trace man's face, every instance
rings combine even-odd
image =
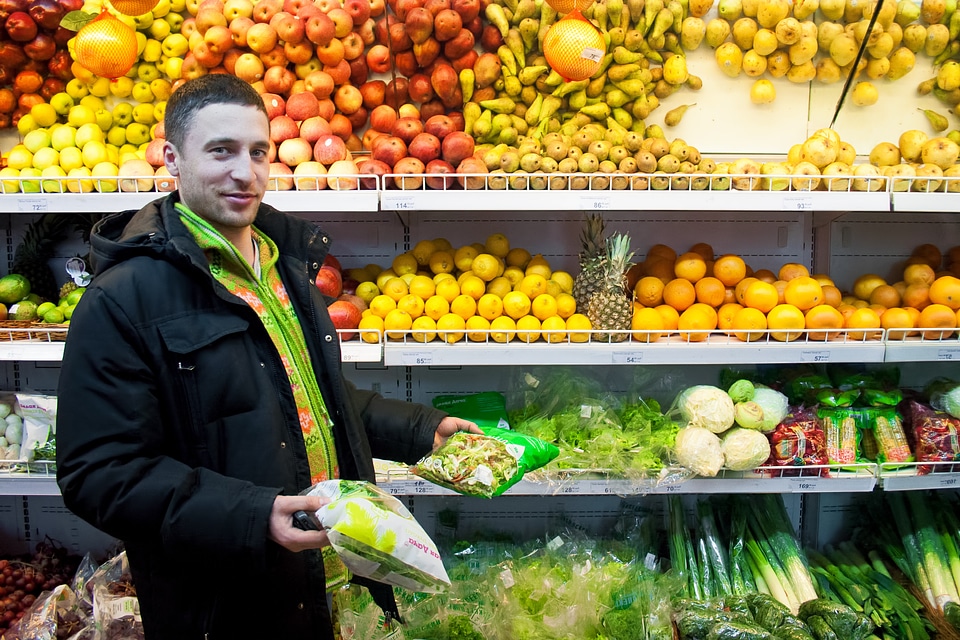
[[[267,117],[255,107],[232,104],[211,104],[196,112],[180,149],[168,142],[164,145],[164,161],[170,173],[179,178],[179,190],[181,201],[194,212],[208,221],[215,228],[229,238],[232,230],[245,228],[252,224],[265,191],[269,175],[269,123]]]

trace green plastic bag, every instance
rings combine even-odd
[[[484,435],[462,432],[455,433],[441,446],[423,458],[410,469],[413,474],[464,495],[490,498],[501,494],[518,482],[526,472],[539,468],[553,460],[559,453],[558,448],[552,444],[531,436],[495,427],[481,428]]]
[[[507,419],[504,395],[498,392],[483,392],[467,395],[446,395],[436,396],[432,402],[434,407],[447,413],[475,423],[482,429],[493,427],[504,429],[511,429]]]

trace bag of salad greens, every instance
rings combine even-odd
[[[465,495],[489,498],[499,495],[518,482],[526,472],[542,467],[558,456],[559,450],[555,445],[531,436],[493,427],[482,428],[483,435],[466,432],[456,432],[445,443],[423,458],[411,468],[411,473],[444,487]]]

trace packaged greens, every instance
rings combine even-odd
[[[925,390],[931,406],[935,409],[946,413],[955,418],[960,418],[960,382],[944,378],[937,378],[929,384]]]
[[[553,460],[560,453],[556,446],[531,436],[493,427],[487,427],[482,435],[465,432],[457,432],[440,447],[420,460],[411,470],[413,474],[462,494],[488,498],[499,495],[521,479],[526,472],[539,468]]]
[[[492,427],[504,429],[510,428],[507,418],[506,404],[503,394],[496,392],[484,392],[468,395],[443,395],[435,397],[432,402],[433,406],[438,409],[466,420],[474,421],[481,429]]]
[[[332,546],[343,562],[354,574],[414,591],[437,592],[444,590],[450,583],[436,546],[412,515],[397,499],[369,482],[346,480],[329,480],[314,485],[304,494],[328,498],[330,502],[321,507],[314,515],[319,525],[326,529]]]

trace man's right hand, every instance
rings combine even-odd
[[[329,501],[317,496],[285,496],[281,495],[276,497],[270,516],[268,537],[281,546],[293,552],[299,552],[304,550],[321,548],[330,544],[325,531],[305,531],[294,525],[294,514],[301,510],[312,514]]]

